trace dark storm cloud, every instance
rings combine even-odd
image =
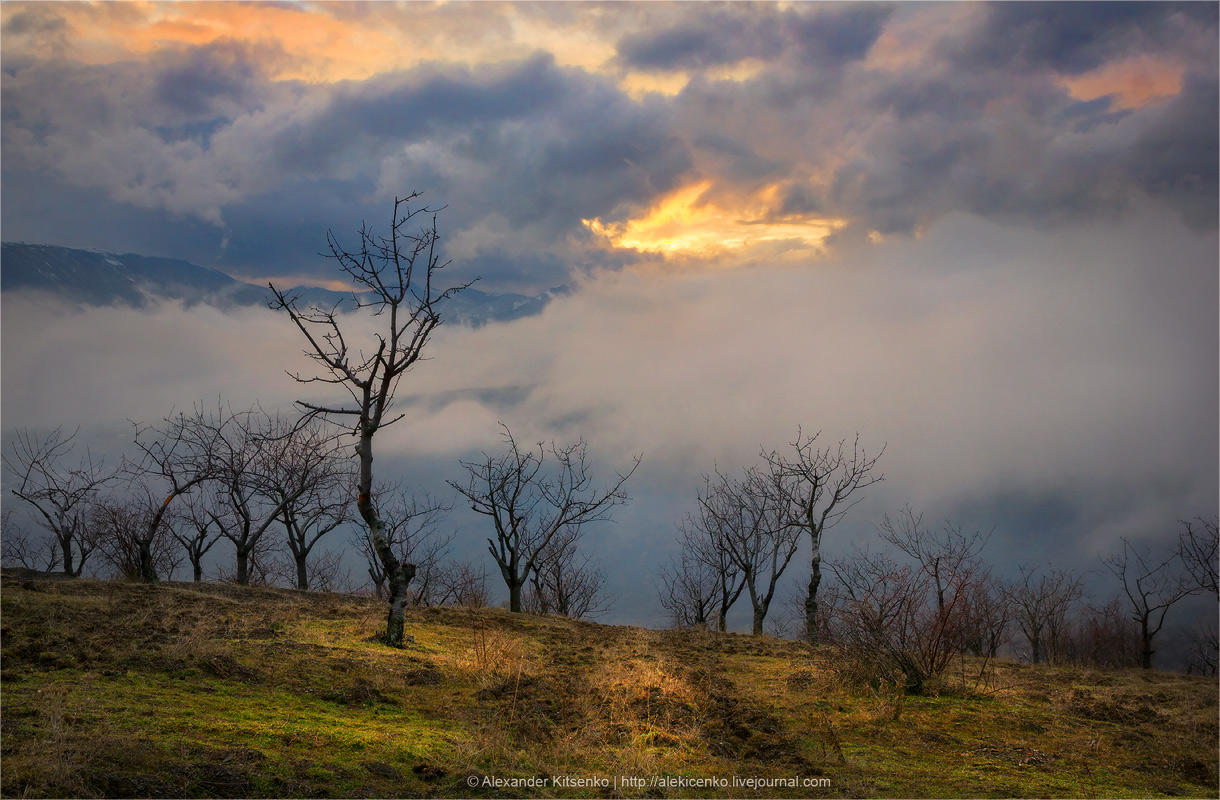
[[[232,40],[220,40],[209,44],[175,51],[163,51],[153,57],[149,66],[154,75],[152,91],[157,100],[191,117],[221,113],[250,100],[250,91],[254,85],[266,79],[265,66],[268,55],[283,55],[275,48],[259,47]]]
[[[230,248],[202,260],[243,274],[297,274],[319,268],[315,254],[327,227],[343,232],[365,220],[379,221],[391,196],[422,188],[433,205],[449,205],[445,220],[450,232],[471,231],[463,255],[488,263],[503,261],[517,288],[543,288],[563,281],[554,268],[566,239],[585,236],[582,218],[613,218],[648,205],[657,192],[667,191],[691,163],[684,146],[669,126],[669,110],[656,102],[635,103],[606,79],[558,66],[547,53],[477,71],[433,65],[328,87],[268,81],[260,65],[281,55],[224,42],[159,57],[148,71],[129,64],[89,67],[61,62],[36,64],[6,77],[4,97],[4,168],[52,173],[58,183],[100,189],[122,203],[196,217],[219,226]],[[516,245],[492,241],[500,219],[518,236]],[[528,281],[529,252],[537,255],[539,274]],[[5,217],[23,232],[20,215]]]
[[[1144,52],[1160,51],[1173,46],[1182,26],[1216,29],[1218,7],[1213,3],[1122,2],[1112,3],[1080,2],[1015,2],[989,4],[983,22],[968,36],[951,44],[948,49],[958,68],[1049,69],[1066,74],[1078,74],[1095,69],[1114,57],[1127,57]]]
[[[767,58],[776,54],[784,45],[781,19],[770,7],[714,4],[700,7],[677,22],[661,30],[628,34],[617,43],[618,58],[626,66],[636,69],[700,69],[734,64],[749,58]]]
[[[771,6],[718,5],[692,7],[679,20],[659,30],[625,35],[617,44],[618,59],[622,65],[632,69],[695,70],[732,65],[748,59],[774,59],[786,51],[796,53],[800,61],[822,67],[832,67],[864,57],[881,32],[890,12],[888,5],[870,4],[823,7],[798,7],[777,13]]]

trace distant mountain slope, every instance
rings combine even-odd
[[[252,305],[266,305],[269,295],[267,288],[239,281],[215,269],[203,267],[181,260],[68,248],[59,246],[7,242],[0,245],[0,291],[33,290],[47,292],[69,302],[93,306],[122,305],[140,308],[159,299],[181,300],[188,305],[204,303],[224,308]],[[567,287],[561,285],[535,297],[516,294],[492,294],[472,288],[463,291],[446,304],[447,319],[477,326],[493,320],[506,321],[539,313],[552,297],[568,293]],[[327,308],[351,306],[352,294],[311,287],[300,287],[292,290],[302,302]]]

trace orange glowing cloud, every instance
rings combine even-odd
[[[1086,101],[1106,96],[1114,96],[1113,106],[1118,109],[1133,109],[1161,103],[1177,95],[1181,88],[1183,69],[1178,65],[1146,56],[1112,62],[1089,73],[1079,76],[1062,78],[1061,82],[1076,100]]]
[[[660,254],[711,256],[771,243],[792,242],[800,249],[820,249],[825,238],[842,225],[842,221],[815,217],[769,219],[764,210],[776,196],[776,187],[768,187],[737,202],[736,208],[727,208],[707,198],[712,182],[703,181],[679,189],[663,198],[645,216],[623,222],[607,224],[598,219],[583,220],[586,227],[615,247]]]

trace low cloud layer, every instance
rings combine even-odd
[[[1053,560],[1091,570],[1121,536],[1151,540],[1173,538],[1177,519],[1213,513],[1218,504],[1216,236],[1195,234],[1165,213],[1030,237],[971,216],[949,219],[912,244],[884,247],[812,269],[779,268],[671,275],[605,272],[536,317],[478,328],[443,327],[423,362],[401,386],[399,405],[407,417],[379,437],[379,463],[433,493],[460,474],[459,459],[497,446],[501,421],[522,441],[586,438],[603,477],[643,453],[634,504],[594,535],[620,596],[617,618],[658,622],[646,573],[673,550],[674,525],[692,505],[702,472],[753,464],[760,446],[783,448],[801,426],[830,442],[857,434],[871,452],[887,447],[881,465],[887,477],[833,537],[831,553],[871,537],[871,524],[906,504],[986,530],[996,527],[991,556],[1002,569]],[[151,312],[101,308],[70,315],[20,295],[4,295],[4,428],[84,425],[101,447],[121,445],[126,419],[148,420],[219,394],[236,405],[285,406],[303,392],[282,371],[308,368],[288,320],[257,309],[232,312],[167,306]],[[480,519],[457,512],[464,552],[481,553]]]

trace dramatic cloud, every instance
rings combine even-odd
[[[566,282],[576,291],[537,317],[478,330],[445,329],[401,398],[409,417],[386,436],[388,464],[437,489],[462,456],[496,445],[499,420],[526,438],[587,436],[606,473],[644,451],[636,502],[600,540],[607,558],[644,568],[665,554],[702,471],[750,463],[760,445],[782,447],[800,425],[834,439],[859,433],[870,448],[886,443],[886,475],[841,540],[870,535],[869,523],[908,502],[997,532],[997,559],[1088,561],[1122,535],[1161,537],[1181,518],[1217,510],[1217,221],[1220,216],[1220,52],[1214,3],[794,4],[72,4],[2,4],[0,160],[4,238],[184,258],[243,277],[333,282],[333,264],[317,256],[328,228],[345,240],[364,222],[383,230],[393,198],[416,189],[435,207],[452,277],[482,276],[485,291],[538,291]],[[70,316],[23,296],[4,297],[4,428],[80,423],[121,444],[128,416],[149,419],[221,392],[235,403],[287,404],[297,390],[281,373],[299,350],[285,321],[254,312],[96,309]]]

